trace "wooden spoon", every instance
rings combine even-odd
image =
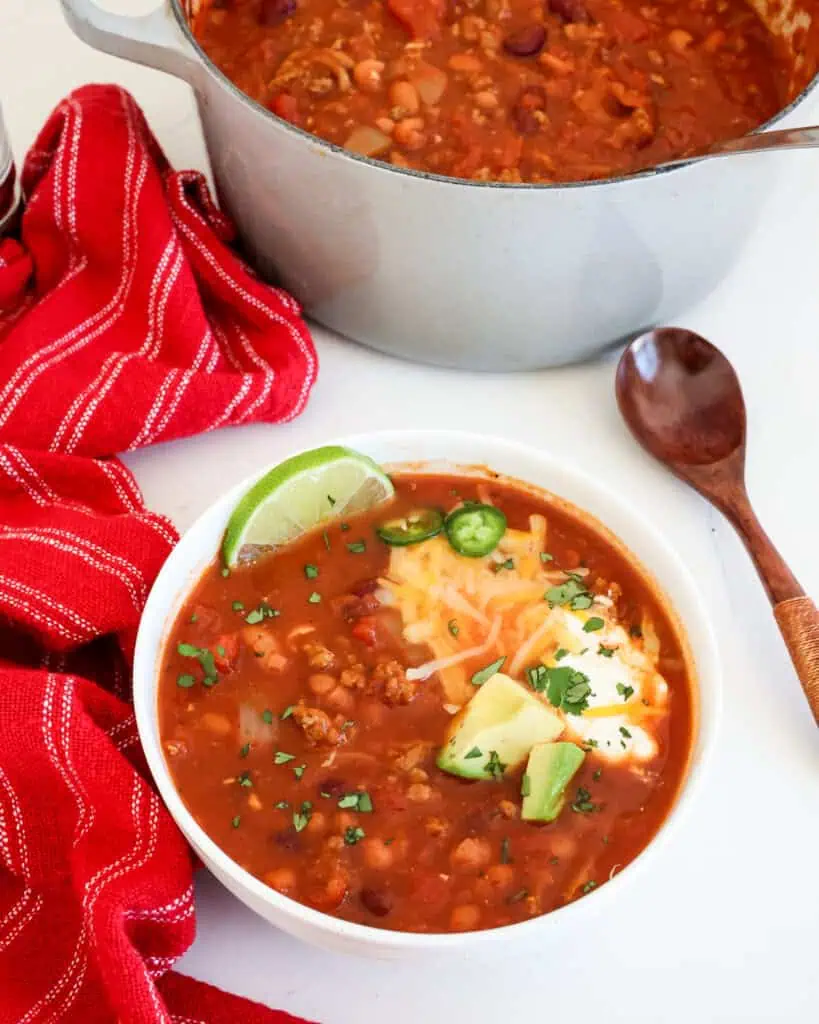
[[[621,413],[635,438],[650,454],[691,485],[725,515],[743,540],[767,591],[778,624],[815,719],[819,726],[819,612],[766,534],[753,511],[745,486],[746,411],[739,381],[729,360],[704,338],[688,330],[661,327],[637,338],[627,347],[620,360],[616,376],[616,396]]]

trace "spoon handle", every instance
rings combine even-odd
[[[751,556],[771,602],[776,620],[817,725],[819,725],[819,611],[813,601],[808,597],[757,518],[741,480],[736,477],[728,495],[710,497],[724,513],[737,531]]]
[[[819,611],[813,601],[807,595],[783,601],[774,606],[774,615],[787,647],[817,724],[819,725]]]

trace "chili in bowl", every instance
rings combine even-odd
[[[622,888],[676,823],[713,735],[719,692],[719,659],[696,589],[671,548],[637,513],[588,478],[525,446],[451,432],[406,432],[355,437],[348,445],[299,456],[229,492],[201,516],[168,559],[146,605],[137,643],[133,680],[137,721],[151,770],[170,811],[207,866],[243,901],[277,926],[320,946],[381,956],[398,956],[503,943],[564,928]],[[330,456],[373,469],[352,505],[338,497],[342,471],[324,465],[319,501],[298,496],[288,471],[306,463],[305,477]]]

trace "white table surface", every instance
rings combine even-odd
[[[179,969],[263,1002],[329,1024],[413,1024],[420,1020],[492,1024],[530,1019],[674,1024],[816,1020],[819,1016],[819,973],[816,956],[819,927],[819,744],[814,726],[750,565],[732,532],[703,502],[642,456],[619,421],[612,393],[613,359],[563,370],[512,376],[478,375],[413,366],[368,351],[316,329],[322,372],[307,411],[292,425],[243,427],[158,447],[127,457],[151,505],[185,529],[216,493],[292,447],[315,444],[338,433],[401,426],[459,427],[481,421],[498,434],[532,442],[577,464],[635,500],[672,538],[698,578],[721,637],[725,674],[724,715],[710,772],[683,830],[614,912],[566,948],[557,940],[482,968],[467,961],[419,966],[357,960],[313,950],[270,928],[206,876],[198,884],[199,934]],[[819,154],[809,152],[777,158],[782,175],[750,244],[729,280],[680,321],[719,344],[733,359],[744,384],[750,423],[749,486],[760,516],[808,589],[819,594]],[[62,20],[57,0],[4,0],[0,14],[0,97],[18,160],[52,107],[69,89],[88,81],[117,81],[132,91],[176,166],[206,166],[189,88],[169,77],[95,53],[74,39]],[[150,9],[153,0],[106,0],[109,7],[129,12]]]

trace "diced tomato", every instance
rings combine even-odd
[[[414,39],[435,39],[440,35],[446,8],[446,0],[386,0],[386,5],[391,14],[398,20]]]
[[[269,102],[269,109],[275,114],[283,119],[296,124],[299,122],[299,115],[298,102],[296,98],[287,93],[279,93]]]
[[[224,634],[218,637],[216,642],[212,648],[217,669],[221,672],[226,672],[232,669],[238,655],[239,643],[239,639],[238,634]]]
[[[368,647],[372,648],[376,646],[378,639],[378,624],[375,616],[364,616],[358,620],[351,630],[352,636]]]

